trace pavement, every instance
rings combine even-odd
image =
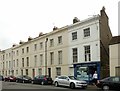
[[[88,85],[88,89],[101,89],[97,87],[98,86],[92,85]]]

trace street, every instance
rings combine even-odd
[[[100,90],[98,88],[94,88],[89,86],[88,87],[87,89],[81,89],[79,88],[75,89],[71,89],[67,87],[56,87],[53,85],[43,85],[35,84],[27,83],[23,83],[9,82],[2,82],[2,91],[19,91],[20,90],[25,91],[23,90],[27,91],[25,90],[32,91],[39,91],[37,90],[41,91],[45,90],[43,91],[57,91],[55,90],[60,91],[65,91],[63,90],[68,91],[74,91],[72,90],[79,91],[91,91],[89,90],[93,91],[94,89],[94,91],[98,90],[96,91]]]

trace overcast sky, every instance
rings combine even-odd
[[[0,0],[0,49],[3,50],[11,47],[14,43],[18,44],[20,40],[27,41],[27,39],[29,36],[33,37],[37,37],[38,36],[40,32],[47,33],[51,31],[54,26],[61,27],[71,24],[72,24],[72,20],[74,17],[78,17],[81,20],[83,20],[90,17],[94,15],[100,14],[100,10],[101,10],[103,6],[105,6],[107,15],[108,15],[109,19],[109,25],[113,36],[117,36],[118,34],[118,1],[120,0]]]

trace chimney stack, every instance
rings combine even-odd
[[[43,32],[40,32],[39,35],[39,37],[43,35]]]
[[[12,47],[18,46],[17,45],[17,44],[13,44]]]
[[[73,24],[77,22],[81,22],[80,21],[77,17],[74,17],[73,22]]]
[[[59,29],[55,26],[54,26],[53,31]]]
[[[33,38],[29,36],[28,41],[32,40]]]
[[[25,41],[20,40],[19,44],[23,44],[24,42]]]

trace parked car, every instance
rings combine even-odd
[[[33,84],[36,84],[34,83],[43,85],[46,84],[52,84],[53,82],[52,78],[48,76],[44,75],[39,75],[35,77],[34,77],[32,81]]]
[[[7,75],[4,79],[4,81],[15,82],[16,81],[16,77],[12,75],[8,76]]]
[[[87,82],[86,81],[78,80],[76,77],[72,76],[58,76],[56,79],[55,77],[54,84],[56,87],[59,86],[67,86],[73,89],[74,88],[86,88],[87,86]]]
[[[29,83],[31,83],[32,79],[32,78],[26,75],[23,75],[16,77],[16,82]]]
[[[3,81],[4,79],[4,78],[1,74],[0,76],[0,81]]]
[[[114,90],[120,89],[120,77],[114,76],[110,77],[108,77],[98,81],[97,85],[95,85],[99,88],[103,89],[103,90],[116,89]]]

